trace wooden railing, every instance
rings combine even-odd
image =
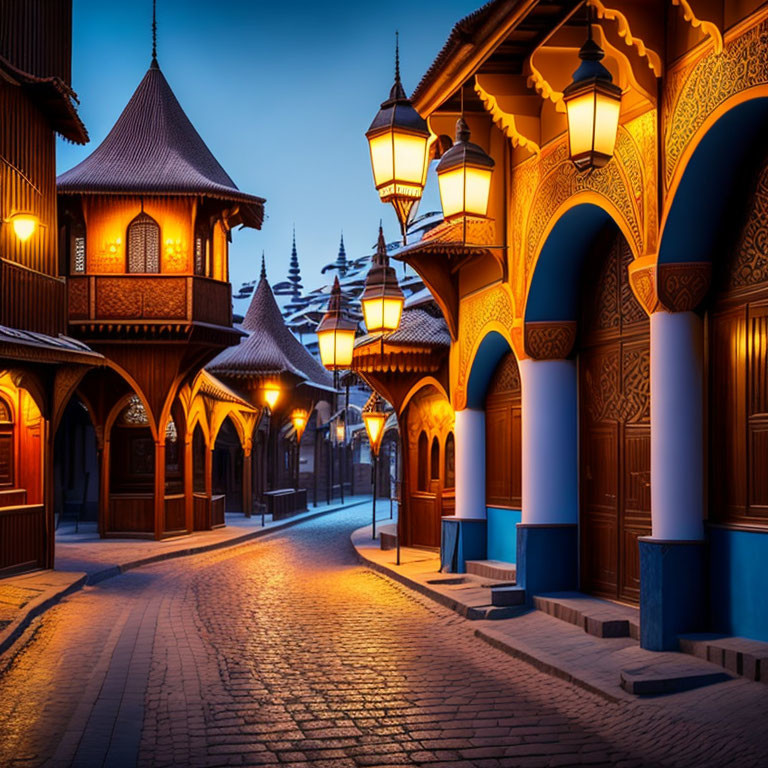
[[[185,498],[184,494],[165,495],[165,532],[186,531],[185,504]]]
[[[154,497],[152,493],[147,494],[110,494],[109,520],[106,533],[154,533]]]
[[[213,495],[211,499],[211,528],[220,527],[225,525],[225,512],[226,496],[222,494],[220,495]]]
[[[63,279],[35,271],[5,259],[0,259],[0,325],[39,332],[54,336],[66,332],[66,285]]]
[[[68,280],[68,315],[71,324],[83,324],[92,322],[138,324],[154,322],[181,324],[197,322],[220,326],[231,326],[231,284],[197,276],[155,275],[142,274],[130,275],[107,275],[72,276]]]
[[[193,494],[193,528],[195,531],[206,530],[210,529],[210,500],[208,496],[203,494]]]
[[[0,577],[23,571],[45,567],[46,536],[45,529],[45,511],[43,505],[25,505],[21,506],[0,508]]]

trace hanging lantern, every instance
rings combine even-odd
[[[262,388],[262,392],[264,400],[268,407],[273,410],[281,394],[281,390],[279,384],[275,383],[265,383]]]
[[[309,412],[305,409],[294,409],[291,413],[290,418],[296,433],[297,444],[300,442],[304,431],[307,425],[309,417]]]
[[[12,226],[15,234],[18,239],[23,242],[28,240],[35,232],[39,224],[38,217],[30,213],[15,213],[7,220]]]
[[[380,446],[383,435],[385,423],[388,415],[384,408],[384,401],[378,393],[373,392],[366,403],[362,410],[362,418],[364,423],[370,446],[374,456],[378,456]]]
[[[396,331],[399,326],[404,303],[404,295],[399,285],[395,271],[390,265],[382,228],[380,224],[377,248],[372,260],[372,265],[366,278],[365,285],[361,298],[365,325],[368,333]]]
[[[469,141],[470,132],[463,117],[456,122],[456,142],[443,156],[437,166],[437,171],[443,214],[446,220],[462,216],[472,216],[485,217],[487,212],[494,161],[480,146]]]
[[[341,445],[345,443],[345,424],[343,418],[338,418],[336,424],[336,440],[337,444]]]
[[[404,235],[412,207],[421,197],[426,180],[428,143],[430,135],[426,122],[416,111],[407,97],[400,79],[398,45],[396,51],[395,81],[391,89],[389,98],[385,100],[366,133],[369,146],[374,182],[382,202],[393,204]]]
[[[612,82],[612,75],[601,62],[604,57],[604,51],[592,38],[591,19],[588,23],[589,35],[579,53],[581,64],[573,75],[573,81],[563,90],[563,100],[566,107],[568,126],[569,154],[572,161],[579,171],[604,167],[613,155],[617,136],[622,94],[621,88]]]
[[[350,368],[352,362],[357,323],[346,316],[341,308],[341,292],[338,275],[334,282],[326,312],[318,325],[316,330],[322,364],[330,370],[336,370]]]

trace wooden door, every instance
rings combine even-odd
[[[521,509],[522,479],[521,387],[519,371],[515,355],[510,352],[501,360],[494,373],[486,399],[486,498],[488,506],[515,509]]]
[[[639,601],[639,552],[637,538],[651,533],[650,500],[650,351],[649,320],[629,287],[627,269],[632,257],[629,247],[622,236],[606,233],[599,241],[586,268],[582,292],[582,316],[580,328],[579,357],[581,500],[580,520],[582,589],[595,594],[634,603]]]

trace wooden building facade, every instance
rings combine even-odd
[[[473,141],[495,160],[487,216],[446,221],[397,254],[422,277],[442,311],[450,341],[442,389],[455,414],[456,514],[442,523],[463,527],[467,542],[481,542],[466,558],[517,561],[517,582],[528,602],[536,592],[572,589],[640,606],[642,643],[647,649],[676,647],[678,632],[707,630],[768,640],[768,581],[760,565],[768,554],[767,422],[765,323],[768,249],[762,236],[768,221],[765,129],[768,121],[768,6],[765,2],[577,0],[492,0],[459,22],[411,97],[414,106],[430,125],[433,158],[451,146],[456,120],[463,114]],[[581,173],[570,159],[563,91],[571,82],[587,32],[587,18],[622,100],[613,158],[603,166]],[[368,378],[394,404],[397,387],[433,387],[434,372],[404,373]]]

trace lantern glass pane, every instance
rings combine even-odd
[[[399,327],[403,305],[403,299],[396,297],[383,298],[383,329],[387,331],[395,331]]]
[[[464,170],[462,166],[439,173],[438,178],[441,201],[444,218],[448,218],[455,215],[462,213],[464,209]]]
[[[596,117],[594,147],[596,152],[609,157],[613,155],[617,134],[621,101],[599,92],[596,95]]]
[[[355,334],[355,330],[330,329],[318,333],[318,343],[322,364],[327,368],[350,368],[353,355]]]
[[[394,177],[393,144],[391,133],[388,132],[369,139],[369,145],[375,185],[378,188],[383,185],[391,183]]]
[[[34,233],[37,227],[37,219],[32,215],[18,214],[12,217],[12,221],[14,232],[17,238],[22,241],[28,240]]]
[[[383,427],[386,419],[386,414],[375,412],[373,413],[363,414],[363,417],[370,444],[376,454],[377,451]]]
[[[566,102],[569,144],[571,158],[593,152],[593,139],[596,109],[595,100],[595,91],[589,90],[584,93],[576,96]]]
[[[362,300],[363,311],[366,328],[369,333],[378,331],[383,328],[384,318],[384,299],[379,297]]]
[[[270,409],[273,409],[277,402],[279,398],[280,394],[280,389],[271,387],[269,388],[265,388],[264,393],[265,400]]]
[[[466,170],[465,193],[465,212],[470,215],[485,216],[487,212],[492,172],[489,168],[480,168],[468,167]]]
[[[413,135],[394,131],[393,135],[394,151],[394,181],[421,186],[423,182],[426,157],[427,137]]]

